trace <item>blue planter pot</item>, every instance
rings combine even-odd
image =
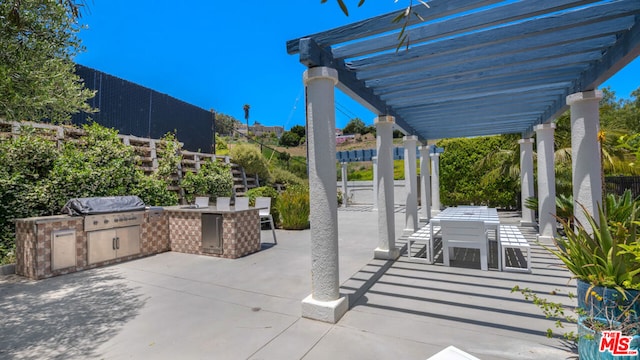
[[[633,311],[629,315],[637,319],[640,314],[640,300],[638,299],[639,291],[635,290],[625,290],[626,300],[618,290],[611,288],[600,286],[596,286],[591,289],[591,284],[581,280],[577,280],[577,293],[578,307],[584,310],[587,316],[594,317],[599,317],[613,319],[621,319],[624,310],[628,309]]]
[[[640,360],[640,354],[632,356],[624,355],[626,356],[615,356],[609,351],[599,352],[599,345],[602,334],[591,329],[585,326],[583,317],[578,322],[578,352],[580,360]],[[640,346],[640,336],[638,335],[633,337],[629,347],[633,350],[639,350]]]

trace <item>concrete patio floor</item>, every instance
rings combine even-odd
[[[339,210],[340,274],[343,293],[350,294],[351,310],[335,325],[300,318],[301,300],[311,293],[310,274],[309,231],[277,231],[278,246],[270,246],[271,231],[263,231],[264,251],[234,260],[170,252],[116,265],[39,281],[17,280],[0,276],[0,359],[401,359],[426,359],[448,346],[453,345],[481,359],[564,359],[573,355],[562,339],[547,339],[545,333],[553,324],[519,294],[510,292],[513,286],[528,287],[540,295],[571,304],[565,293],[573,289],[568,272],[556,267],[558,263],[541,247],[533,245],[533,273],[499,272],[409,262],[405,256],[393,263],[371,259],[377,243],[377,214],[364,206]],[[398,237],[404,225],[404,215],[400,207],[395,216]],[[518,219],[508,212],[501,221],[515,223]]]

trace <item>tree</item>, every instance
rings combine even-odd
[[[365,124],[362,120],[358,118],[353,118],[355,119],[351,119],[343,129],[343,133],[346,134],[365,134],[367,128]]]
[[[280,145],[282,146],[289,147],[293,147],[298,146],[300,142],[300,138],[296,133],[289,131],[285,131],[281,137],[280,140]]]
[[[216,132],[221,135],[232,135],[234,130],[239,123],[240,125],[240,121],[229,115],[221,113],[216,113]]]
[[[306,135],[306,128],[300,125],[294,125],[290,130],[290,132],[297,134],[300,139],[304,138]]]
[[[247,135],[249,135],[249,116],[250,106],[249,104],[245,104],[243,107],[244,113],[244,117],[246,121],[247,131]]]
[[[0,116],[10,120],[29,120],[36,121],[47,119],[57,122],[68,121],[71,114],[81,111],[92,112],[87,102],[95,93],[85,88],[83,82],[75,73],[73,57],[83,50],[77,34],[81,28],[78,22],[81,4],[69,0],[51,1],[24,0],[0,2],[0,49]]]

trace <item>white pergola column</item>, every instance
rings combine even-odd
[[[439,176],[439,159],[440,153],[430,153],[431,161],[431,184],[432,206],[432,214],[435,215],[439,213],[441,209],[440,197]]]
[[[534,196],[534,178],[533,155],[533,138],[525,138],[519,140],[520,148],[520,167],[521,189],[521,211],[522,213],[521,226],[535,226],[535,211],[524,206],[527,199]]]
[[[307,121],[307,143],[309,159],[310,208],[311,206],[310,220],[312,293],[302,301],[302,316],[313,319],[331,323],[336,323],[348,309],[347,297],[340,297],[339,288],[339,270],[336,173],[335,168],[336,151],[335,130],[334,87],[338,81],[338,75],[335,69],[324,67],[309,68],[303,76],[307,97],[306,111]]]
[[[588,224],[587,219],[580,205],[584,206],[599,224],[598,205],[602,205],[603,201],[601,169],[601,162],[600,145],[598,141],[599,123],[599,102],[603,96],[602,91],[597,90],[572,94],[567,97],[566,102],[570,107],[571,123],[572,169],[573,198],[574,202],[574,215],[581,224]]]
[[[341,164],[341,168],[342,188],[343,197],[342,207],[346,207],[348,206],[347,201],[348,197],[347,170],[347,162],[342,162]]]
[[[399,256],[399,251],[395,245],[395,226],[394,191],[393,166],[393,141],[392,132],[395,119],[393,116],[380,116],[375,119],[375,123],[377,136],[377,147],[378,169],[377,179],[378,183],[377,201],[378,205],[378,246],[374,252],[374,258],[379,259],[396,260]]]
[[[544,243],[551,244],[556,234],[556,191],[555,180],[554,157],[554,130],[556,127],[555,123],[547,123],[535,126],[537,144],[538,188],[538,203],[539,231],[538,240]]]
[[[429,154],[431,150],[431,146],[419,146],[420,156],[420,176],[421,198],[421,204],[420,219],[430,221],[431,215],[431,181],[429,161]]]
[[[377,156],[372,157],[373,175],[373,211],[377,211],[378,209],[378,165]]]
[[[404,152],[405,194],[405,227],[404,231],[412,233],[418,231],[418,223],[417,178],[416,162],[417,136],[404,136],[403,139]]]

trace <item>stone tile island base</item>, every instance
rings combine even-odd
[[[16,219],[16,274],[36,280],[113,264],[169,251],[220,257],[234,259],[256,252],[260,250],[260,228],[259,209],[233,210],[218,211],[214,208],[192,209],[177,207],[168,207],[159,212],[144,212],[142,224],[138,225],[139,239],[131,253],[124,256],[117,255],[107,260],[89,263],[89,239],[88,232],[84,231],[84,217],[63,215]],[[209,230],[213,226],[202,219],[210,219],[207,214],[216,216],[221,225],[216,228],[219,248],[214,251],[203,247],[203,228]]]
[[[171,251],[193,254],[215,256],[232,259],[238,258],[256,252],[260,250],[260,225],[259,210],[254,208],[243,210],[218,211],[214,208],[194,209],[187,209],[178,207],[165,208],[169,224],[169,234],[171,246]],[[222,217],[221,239],[220,248],[212,250],[203,246],[203,238],[207,235],[203,233],[205,222],[213,221],[214,217],[207,217],[207,215],[217,215]]]
[[[62,215],[27,218],[16,220],[16,274],[33,279],[41,279],[108,265],[156,254],[170,250],[167,221],[163,215],[145,212],[143,216],[144,220],[140,226],[139,251],[129,255],[89,264],[87,232],[84,231],[84,217]],[[63,234],[68,234],[68,241],[59,240]],[[64,261],[56,261],[55,253],[63,257]]]

